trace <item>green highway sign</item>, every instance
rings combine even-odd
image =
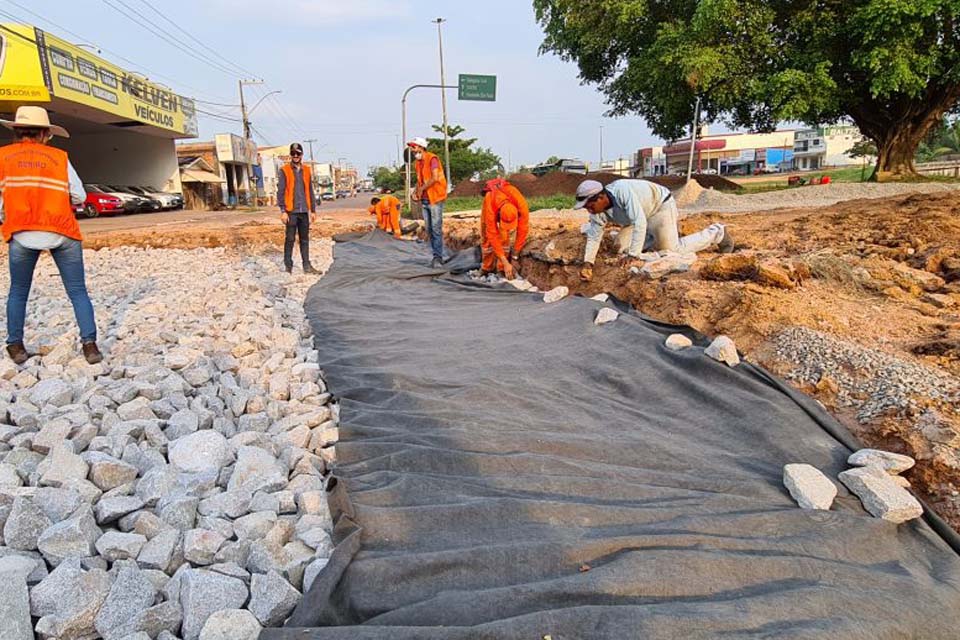
[[[466,101],[496,101],[496,88],[497,80],[496,76],[463,74],[459,74],[459,100]]]

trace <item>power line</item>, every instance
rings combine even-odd
[[[137,69],[143,71],[146,75],[162,79],[201,95],[205,95],[205,90],[197,88],[160,73],[155,72],[144,66],[110,49],[98,46],[101,50]],[[80,42],[89,43],[93,41],[83,36],[24,6],[12,0],[5,0],[11,5],[64,33],[76,38]],[[17,23],[28,24],[29,21],[8,12],[0,11],[0,14],[4,15]],[[212,96],[221,99],[219,96]]]
[[[141,3],[159,16],[194,42],[221,60],[227,63],[246,76],[255,77],[260,76],[242,67],[225,57],[208,45],[194,36],[188,31],[161,12],[154,6],[146,0],[140,0]]]
[[[113,0],[101,0],[104,4],[113,9],[131,21],[137,24],[170,45],[186,54],[220,72],[233,76],[242,75],[209,58],[205,55],[186,43],[171,35],[148,18],[122,0],[114,0],[127,9],[125,10],[115,4]]]

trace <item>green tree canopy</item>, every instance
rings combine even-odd
[[[502,168],[501,159],[489,149],[473,148],[478,139],[472,138],[458,138],[466,129],[457,125],[448,125],[448,131],[450,154],[450,170],[451,178],[454,184],[478,174],[483,177]],[[442,126],[434,125],[433,130],[442,136],[438,138],[428,138],[428,151],[437,154],[440,158],[444,158],[444,143],[442,135],[443,130]]]
[[[608,98],[612,115],[639,114],[665,139],[678,139],[693,118],[696,95],[702,96],[704,120],[759,131],[772,130],[779,121],[799,121],[815,125],[851,118],[878,149],[877,177],[885,178],[914,173],[914,155],[920,143],[960,100],[960,0],[589,0],[534,0],[535,15],[546,33],[542,49],[578,63],[581,80],[599,85]]]
[[[377,189],[389,189],[393,192],[403,194],[405,175],[403,167],[397,168],[382,166],[372,168],[368,174]]]

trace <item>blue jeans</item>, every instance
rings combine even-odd
[[[50,251],[59,270],[64,286],[72,304],[79,327],[81,340],[85,342],[97,340],[97,332],[93,308],[85,284],[82,243],[76,240],[67,238],[62,245]],[[35,266],[42,251],[23,247],[14,240],[8,243],[10,277],[10,290],[7,302],[7,344],[23,343],[24,329],[27,302],[31,288]]]
[[[430,241],[432,252],[435,259],[443,260],[444,255],[443,242],[443,230],[442,232],[444,202],[439,202],[433,205],[425,201],[423,203],[423,216]]]

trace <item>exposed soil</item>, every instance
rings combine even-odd
[[[527,197],[535,197],[561,195],[574,195],[580,183],[586,179],[596,180],[605,185],[624,177],[615,173],[598,172],[585,175],[557,172],[553,172],[538,178],[532,174],[513,174],[507,178]],[[693,177],[704,188],[732,192],[740,189],[739,184],[718,176],[697,174]],[[481,195],[482,182],[473,182],[466,180],[458,184],[452,193],[451,197],[475,197]],[[664,176],[646,179],[672,189],[680,189],[686,182],[685,178],[677,176]]]
[[[727,224],[739,247],[733,255],[702,254],[690,272],[650,281],[631,274],[611,257],[598,261],[592,283],[581,283],[578,276],[585,240],[579,229],[583,219],[563,215],[533,217],[530,241],[522,259],[522,273],[542,290],[565,284],[574,294],[593,295],[607,291],[659,320],[689,325],[709,335],[728,334],[748,358],[787,378],[799,367],[776,353],[775,339],[790,327],[805,327],[853,345],[880,351],[960,381],[960,198],[955,192],[846,202],[827,207],[742,214],[700,214],[681,221],[682,231],[689,234],[716,221]],[[826,367],[819,381],[793,380],[796,387],[818,399],[867,445],[905,453],[917,458],[918,466],[907,475],[918,493],[956,528],[960,525],[960,408],[956,397],[914,397],[908,406],[894,407],[868,419],[858,418],[858,407],[840,403]],[[477,242],[476,221],[450,221],[447,228],[451,244],[463,247]],[[607,237],[603,255],[611,255],[611,241]],[[853,399],[862,406],[869,398]],[[851,371],[854,379],[865,372]]]

